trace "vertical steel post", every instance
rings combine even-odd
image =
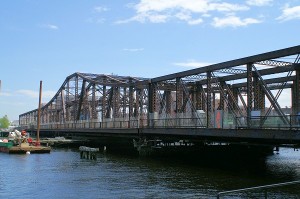
[[[254,110],[259,110],[260,108],[259,102],[260,96],[260,90],[259,81],[257,76],[256,73],[253,77],[253,84],[254,90],[255,92],[253,93],[254,97]]]
[[[211,79],[212,75],[211,71],[208,71],[207,74],[207,94],[206,98],[207,97],[206,101],[207,105],[206,104],[207,109],[206,107],[207,115],[207,128],[211,128],[213,127],[212,120],[212,83]]]
[[[96,100],[96,85],[94,82],[92,85],[92,99],[91,106],[92,112],[91,116],[92,120],[99,119],[97,118],[96,103],[97,105]]]
[[[253,108],[252,104],[253,100],[253,76],[252,67],[252,63],[248,63],[247,66],[247,127],[250,128],[251,126],[251,112]]]
[[[171,91],[166,90],[165,93],[166,91],[166,112],[167,114],[171,114],[172,100]]]
[[[292,113],[294,116],[293,123],[299,125],[299,121],[298,117],[299,117],[298,115],[300,111],[300,105],[299,107],[300,99],[300,71],[298,66],[295,70],[296,74],[296,78],[293,82],[291,95],[292,101]]]
[[[41,108],[42,92],[42,81],[40,81],[39,97],[38,113],[37,120],[37,132],[36,141],[37,145],[39,145],[40,139],[39,135],[40,131],[40,122]]]
[[[155,116],[155,115],[157,111],[157,101],[156,103],[157,97],[157,93],[156,84],[151,82],[148,85],[148,126],[154,126]]]
[[[123,92],[123,98],[122,103],[123,107],[122,105],[123,109],[122,114],[123,114],[123,118],[126,118],[127,102],[127,89],[124,85]]]
[[[79,87],[78,82],[78,76],[76,76],[75,79],[75,101],[73,113],[73,121],[76,122],[76,118],[78,113],[78,105],[79,107],[78,102],[79,102],[78,97],[79,99],[78,92],[78,85]]]
[[[61,93],[61,103],[62,117],[62,122],[65,123],[66,119],[66,112],[65,97],[64,91],[62,88]]]
[[[102,112],[101,117],[102,117],[101,119],[102,123],[103,123],[106,117],[106,107],[107,109],[106,104],[107,103],[106,96],[106,87],[107,86],[103,85],[102,92],[102,110],[101,108]]]
[[[71,80],[68,80],[67,84],[65,90],[66,88],[66,100],[65,104],[66,108],[66,121],[70,121],[70,110],[69,106],[66,105],[69,104],[70,104],[70,90],[69,81]]]
[[[206,110],[206,105],[205,103],[206,99],[205,92],[202,85],[198,82],[196,84],[197,89],[196,87],[196,93],[197,91],[196,96],[197,100],[196,105],[196,109],[199,110]]]
[[[295,96],[296,104],[297,106],[295,108],[297,116],[300,111],[300,105],[299,107],[300,101],[300,69],[298,66],[296,69],[296,77],[295,92]]]
[[[120,99],[120,88],[118,87],[113,87],[113,116],[114,118],[118,118],[119,116]]]
[[[135,116],[138,120],[137,116],[138,118],[140,114],[140,101],[142,98],[141,94],[142,92],[140,88],[136,88],[136,98],[135,103],[134,114],[134,118]],[[149,110],[149,107],[148,108]]]
[[[176,112],[177,114],[180,113],[181,110],[180,110],[183,104],[183,92],[180,84],[181,84],[180,78],[176,78]]]
[[[152,83],[149,83],[148,86],[148,100],[149,98],[148,103],[148,113],[151,114],[153,113],[153,95],[152,97],[153,93],[153,87]]]
[[[130,118],[134,116],[133,114],[134,102],[134,93],[132,84],[132,80],[130,80],[129,91],[129,121],[130,119]]]
[[[222,88],[220,92],[220,96],[219,107],[218,105],[219,110],[223,110],[225,113],[225,109],[224,111],[225,107],[224,106],[226,94],[226,90],[224,89],[225,87],[223,86],[227,83],[226,82],[222,82],[224,81],[220,82],[220,85]],[[230,103],[232,103],[231,101]]]

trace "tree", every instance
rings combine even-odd
[[[0,118],[0,128],[8,128],[10,124],[10,122],[6,114],[4,117]]]

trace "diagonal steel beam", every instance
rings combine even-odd
[[[253,63],[261,61],[274,59],[287,56],[298,54],[300,53],[300,45],[292,47],[283,49],[269,52],[256,55],[238,59],[211,65],[186,71],[158,77],[151,80],[153,82],[157,82],[164,81],[177,78],[180,78],[193,75],[198,74],[204,73],[210,71],[214,71],[231,67],[237,66],[244,65],[248,63]]]
[[[252,65],[252,67],[255,71],[259,79],[259,83],[262,85],[262,89],[263,89],[266,95],[273,106],[280,117],[285,124],[288,124],[289,122],[288,118],[287,117],[282,111],[280,106],[275,97],[273,96],[272,92],[268,89],[266,84],[258,71],[254,65]]]

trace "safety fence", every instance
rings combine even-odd
[[[40,129],[88,129],[111,128],[209,128],[232,129],[287,129],[287,130],[300,128],[300,121],[297,115],[293,116],[289,115],[284,118],[278,116],[258,117],[253,117],[249,118],[245,117],[235,117],[227,113],[226,117],[218,118],[212,117],[214,118],[208,123],[207,117],[183,117],[167,118],[168,117],[161,118],[155,118],[149,119],[145,117],[141,118],[107,118],[102,121],[94,120],[84,120],[63,122],[43,123],[40,125]],[[26,124],[21,125],[22,128],[31,129],[36,129],[37,125],[35,122],[30,124]]]

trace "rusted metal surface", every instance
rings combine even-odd
[[[84,129],[120,129],[124,130],[133,129],[173,128],[204,128],[212,130],[216,127],[215,122],[222,122],[221,128],[226,129],[266,129],[297,129],[299,124],[297,117],[300,92],[299,63],[300,45],[288,48],[274,51],[229,61],[172,74],[150,79],[146,78],[113,75],[82,73],[75,73],[67,77],[53,98],[41,108],[41,126],[58,126],[67,127],[85,124],[90,124]],[[37,121],[37,109],[19,115],[20,126],[34,129]],[[287,97],[291,103],[288,107],[281,107],[277,100],[285,89],[291,94]],[[266,104],[270,104],[271,108],[265,110]],[[274,116],[279,118],[275,121]]]

